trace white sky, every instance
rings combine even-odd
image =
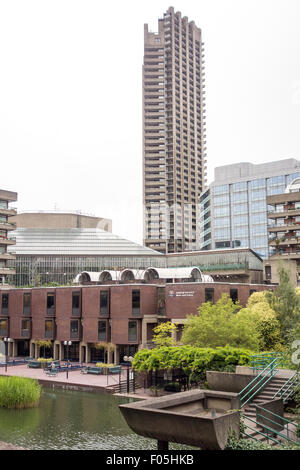
[[[0,188],[19,192],[18,210],[61,209],[78,210],[113,219],[113,232],[137,242],[142,243],[142,90],[143,24],[148,23],[152,31],[157,31],[157,20],[172,5],[202,29],[205,44],[206,78],[208,181],[212,180],[214,166],[244,161],[259,163],[293,157],[300,159],[300,0],[177,0],[174,4],[161,0],[141,1],[59,0],[0,0],[0,149],[1,167]]]

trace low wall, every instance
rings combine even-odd
[[[239,393],[245,387],[253,380],[253,376],[248,374],[240,374],[227,372],[211,371],[206,371],[206,378],[208,383],[209,389],[219,391]]]

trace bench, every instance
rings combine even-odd
[[[41,368],[41,363],[38,361],[29,361],[27,367],[32,368]]]
[[[53,369],[51,370],[45,370],[46,375],[49,376],[57,376],[58,371],[57,369]]]
[[[121,368],[120,366],[116,366],[114,367],[110,367],[109,369],[109,373],[113,374],[117,374],[121,372]]]
[[[94,374],[98,375],[102,374],[102,368],[100,367],[89,367],[87,371],[88,374]]]
[[[102,369],[103,368],[99,367],[88,366],[82,369],[81,368],[81,373],[94,374],[98,375],[101,374],[102,374]]]

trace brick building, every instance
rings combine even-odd
[[[14,340],[10,345],[10,356],[16,357],[21,356],[39,357],[40,353],[36,340],[51,340],[51,346],[45,355],[59,359],[66,359],[63,341],[73,341],[69,351],[69,360],[84,362],[100,361],[120,363],[125,355],[134,355],[139,348],[151,346],[153,327],[162,321],[172,320],[182,326],[188,314],[196,314],[199,306],[206,301],[216,302],[225,292],[234,300],[238,300],[244,306],[252,292],[273,288],[262,284],[186,282],[161,285],[153,282],[149,283],[110,284],[52,288],[46,287],[27,289],[0,289],[0,338],[8,336]]]

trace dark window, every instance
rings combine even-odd
[[[212,288],[205,288],[205,302],[209,302],[214,303],[214,289]]]
[[[140,290],[133,290],[132,293],[132,314],[135,315],[139,315],[140,313]]]
[[[271,280],[272,276],[271,270],[271,266],[265,266],[265,276],[266,280]]]
[[[53,293],[47,293],[47,314],[50,315],[54,315],[55,313],[55,294]]]
[[[53,337],[53,321],[51,320],[46,320],[45,323],[45,338],[50,339],[54,338]]]
[[[78,339],[79,335],[79,329],[78,320],[71,320],[70,325],[70,338],[73,339]]]
[[[257,292],[255,289],[250,289],[249,294],[250,297],[253,293]]]
[[[7,293],[3,293],[2,296],[2,314],[7,315],[9,310],[9,294]]]
[[[100,291],[100,313],[101,315],[105,315],[109,313],[109,292],[107,291]]]
[[[21,336],[26,338],[30,336],[30,320],[22,320],[21,329]]]
[[[137,322],[135,321],[129,321],[128,328],[128,341],[130,342],[137,341]]]
[[[238,289],[230,289],[230,297],[235,304],[238,300]]]
[[[1,321],[0,319],[0,336],[4,337],[8,335],[8,323],[6,319],[2,319]]]
[[[31,311],[31,294],[29,293],[24,293],[23,298],[23,314],[26,315],[30,315]]]
[[[76,315],[80,315],[81,311],[80,306],[80,292],[73,292],[72,295],[72,314]]]
[[[230,241],[226,241],[222,242],[215,242],[215,246],[216,250],[218,248],[229,248],[230,246]]]
[[[98,324],[98,339],[101,341],[106,341],[106,322],[104,321],[99,321]]]

